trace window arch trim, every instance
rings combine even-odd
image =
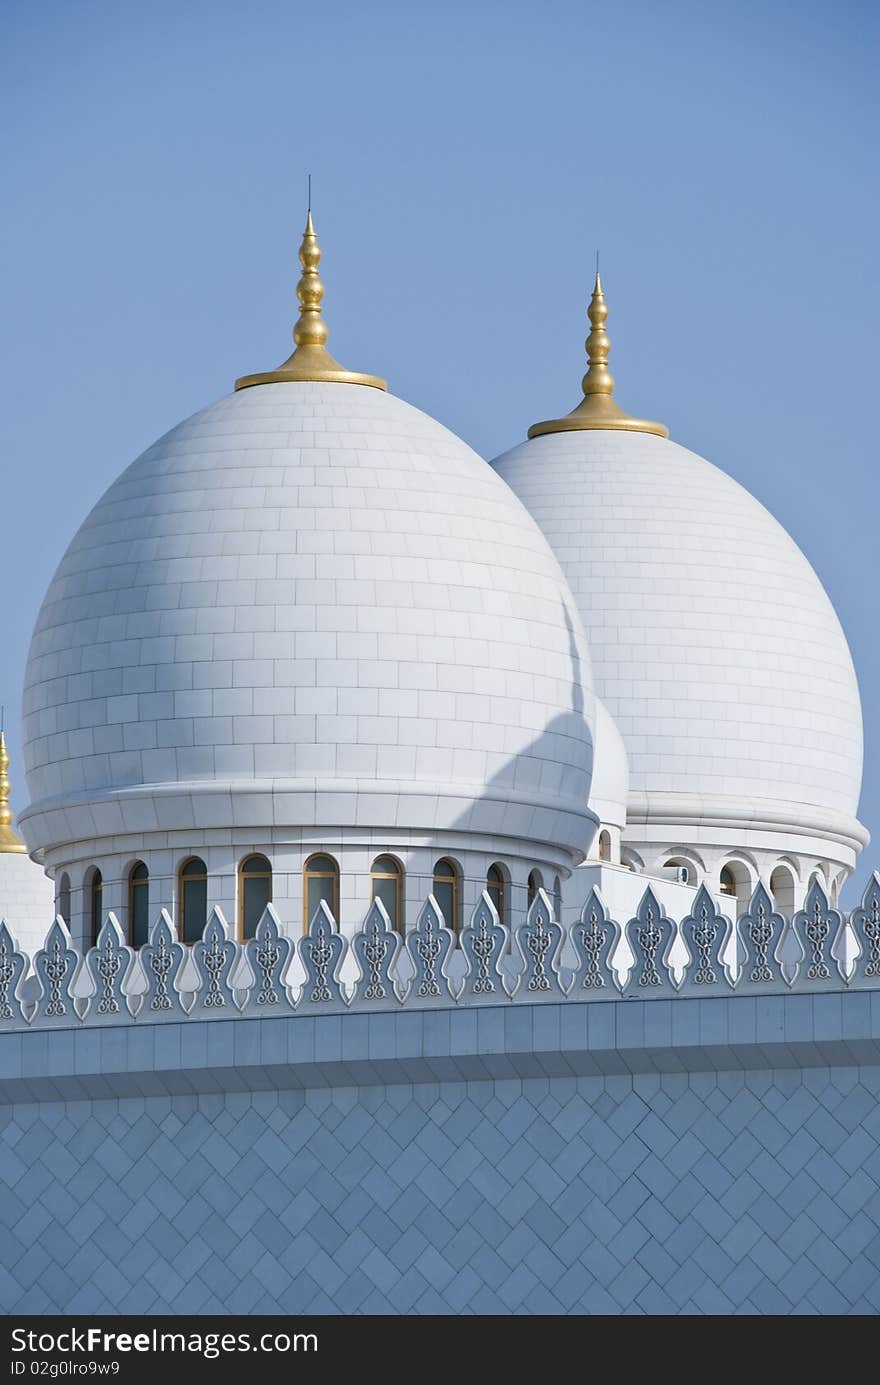
[[[461,869],[457,862],[450,857],[442,857],[435,861],[432,874],[432,886],[434,895],[443,915],[446,926],[457,935],[460,928],[461,888]],[[443,908],[443,900],[448,900],[447,908]]]
[[[128,941],[131,946],[140,947],[149,940],[149,869],[144,861],[138,859],[130,867],[128,873]],[[141,906],[143,900],[144,918],[141,917]]]
[[[256,928],[267,905],[273,901],[274,886],[272,864],[263,852],[252,852],[240,860],[237,871],[237,934],[240,942],[245,942],[256,935]],[[249,900],[248,895],[256,895],[256,904]]]
[[[182,942],[192,943],[200,939],[207,923],[207,892],[208,876],[206,864],[202,858],[194,855],[183,860],[178,869],[178,891],[179,937]],[[200,914],[204,912],[204,918],[198,928],[188,926],[187,917],[187,895],[193,892],[187,890],[187,886],[204,885],[204,909],[200,908]]]
[[[96,946],[102,924],[103,906],[103,876],[99,867],[94,866],[89,869],[86,878],[87,905],[89,926],[90,946]]]
[[[777,861],[770,872],[768,882],[769,892],[775,909],[784,914],[792,913],[795,909],[798,890],[800,882],[794,867],[784,858]]]
[[[725,898],[733,901],[737,912],[745,911],[749,906],[756,880],[760,877],[753,860],[744,853],[738,853],[721,860],[718,878],[718,890]],[[732,879],[735,888],[730,894],[722,887],[722,876],[726,871]]]
[[[508,880],[503,866],[498,862],[494,862],[487,868],[486,883],[485,888],[495,908],[501,923],[505,924]]]
[[[544,888],[544,882],[542,872],[537,868],[533,868],[529,873],[527,881],[527,907],[531,907],[538,895],[538,891]]]
[[[340,869],[338,861],[327,851],[319,851],[309,856],[303,866],[303,934],[307,933],[317,907],[310,909],[309,886],[311,881],[331,880],[330,890],[331,900],[329,906],[338,928],[340,922],[339,913]]]
[[[370,900],[371,906],[377,897],[382,899],[382,893],[390,893],[377,888],[377,882],[391,882],[394,896],[394,911],[390,910],[385,906],[391,920],[392,927],[402,935],[405,929],[404,906],[404,884],[405,874],[403,865],[398,858],[390,853],[381,853],[372,862],[370,870]]]

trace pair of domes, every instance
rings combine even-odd
[[[629,819],[741,823],[831,838],[852,855],[866,837],[854,818],[862,774],[859,694],[846,641],[822,586],[796,545],[757,501],[712,465],[668,440],[664,426],[629,418],[613,402],[601,284],[594,290],[584,400],[567,418],[534,426],[529,440],[489,465],[439,423],[385,392],[384,381],[345,370],[327,353],[316,240],[310,215],[302,248],[296,350],[281,369],[240,379],[234,393],[166,433],[114,482],[83,523],[53,579],[35,629],[25,681],[25,753],[31,805],[21,820],[32,852],[61,861],[74,843],[136,832],[262,826],[424,833],[462,831],[544,845],[575,863],[588,848],[597,820],[589,809],[595,686],[623,737],[629,760]],[[604,777],[625,785],[626,766]]]

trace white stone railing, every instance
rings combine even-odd
[[[179,942],[170,916],[163,910],[144,946],[136,950],[127,945],[116,917],[109,913],[95,946],[82,955],[74,948],[63,920],[57,918],[33,960],[19,950],[6,923],[0,924],[0,1029],[18,1029],[152,1023],[217,1018],[516,1003],[593,1001],[832,990],[880,989],[880,873],[870,879],[860,907],[847,914],[831,907],[821,885],[812,884],[804,908],[787,918],[775,910],[767,890],[759,884],[745,913],[735,921],[720,913],[705,887],[697,892],[692,913],[676,923],[664,913],[651,887],[646,889],[635,916],[622,925],[610,918],[598,891],[592,890],[576,923],[566,928],[556,921],[550,898],[541,890],[518,927],[504,926],[486,892],[457,936],[446,927],[435,898],[429,895],[414,926],[402,937],[393,930],[381,901],[371,905],[361,929],[350,939],[341,934],[327,906],[318,907],[307,933],[295,941],[286,935],[271,905],[265,910],[252,940],[238,944],[219,908],[212,912],[201,940],[191,946]]]

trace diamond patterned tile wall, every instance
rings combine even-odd
[[[711,1313],[875,1313],[880,1302],[880,1066],[848,1064],[671,1073],[325,1085],[297,1088],[260,1069],[266,1088],[91,1099],[11,1102],[0,1107],[0,1221],[3,1225],[0,1301],[5,1313]],[[68,1054],[70,1034],[23,1035]]]

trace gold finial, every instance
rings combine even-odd
[[[19,853],[26,854],[27,848],[12,827],[12,811],[9,805],[10,789],[10,782],[8,774],[9,756],[6,748],[5,733],[0,729],[0,854]]]
[[[563,418],[537,423],[528,429],[528,438],[556,432],[595,429],[609,429],[649,433],[664,437],[670,436],[668,428],[660,423],[634,418],[625,413],[613,400],[614,380],[607,365],[610,343],[605,327],[608,312],[597,267],[595,283],[588,312],[591,329],[585,345],[589,364],[582,383],[584,398],[572,412]]]
[[[324,287],[317,272],[321,254],[309,207],[304,235],[299,252],[302,274],[297,286],[300,314],[293,331],[296,349],[286,362],[274,371],[243,376],[234,383],[237,390],[262,384],[279,382],[330,381],[364,385],[386,391],[386,382],[378,377],[345,370],[326,350],[328,330],[322,314]]]

